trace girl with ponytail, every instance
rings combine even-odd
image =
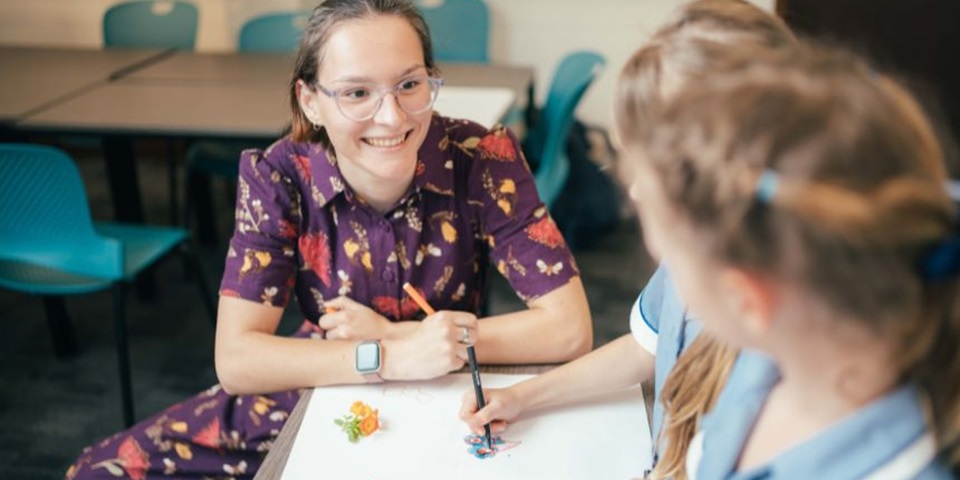
[[[686,474],[696,479],[947,479],[960,473],[960,314],[957,303],[960,280],[960,228],[956,209],[947,192],[942,147],[921,108],[903,88],[850,55],[822,49],[797,48],[784,55],[693,81],[647,125],[633,106],[640,98],[629,88],[620,88],[616,118],[626,157],[634,164],[631,192],[637,204],[647,239],[657,246],[680,294],[703,325],[704,332],[741,349],[714,407],[687,449]],[[625,73],[621,84],[642,83],[644,77]]]

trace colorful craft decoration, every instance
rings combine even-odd
[[[471,435],[464,436],[464,442],[469,446],[468,453],[479,459],[491,458],[500,452],[514,448],[521,443],[518,441],[506,441],[499,437],[493,437],[491,448],[488,448],[485,437],[481,435]]]
[[[350,414],[345,415],[341,418],[335,419],[334,423],[339,426],[347,435],[349,441],[353,443],[357,443],[361,437],[366,437],[381,429],[378,410],[373,408],[361,401],[356,401],[351,405]]]

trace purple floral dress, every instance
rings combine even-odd
[[[573,258],[552,218],[538,197],[532,175],[513,134],[505,128],[486,129],[474,123],[435,115],[419,155],[419,163],[410,189],[391,210],[382,215],[358,198],[340,175],[335,156],[316,145],[281,139],[265,151],[249,150],[241,156],[235,231],[230,243],[220,294],[283,307],[294,292],[306,320],[295,336],[320,339],[322,332],[316,324],[326,300],[343,295],[366,304],[392,321],[415,319],[419,309],[401,288],[408,281],[438,310],[479,311],[488,264],[495,265],[521,298],[529,301],[566,284],[579,273]],[[65,476],[69,479],[108,478],[251,478],[299,398],[299,391],[258,395],[230,396],[215,386],[85,450]]]

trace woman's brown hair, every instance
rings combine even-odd
[[[657,116],[658,125],[623,139],[628,150],[636,149],[660,185],[668,207],[689,222],[708,254],[722,263],[798,285],[838,317],[851,320],[891,343],[897,356],[891,360],[902,381],[912,383],[928,398],[930,423],[938,443],[940,458],[957,473],[960,453],[960,312],[957,307],[958,271],[948,278],[930,276],[930,252],[951,242],[958,243],[955,206],[946,192],[942,149],[929,120],[907,91],[850,54],[819,48],[797,48],[788,54],[694,82]],[[757,179],[773,175],[779,180],[773,195],[757,196]],[[618,119],[631,114],[617,110]]]
[[[406,0],[326,0],[314,8],[300,43],[295,63],[294,73],[289,86],[289,101],[292,117],[290,136],[295,142],[317,142],[325,148],[330,148],[329,138],[324,128],[313,125],[300,108],[297,92],[297,83],[301,80],[310,88],[315,88],[319,68],[323,60],[324,48],[327,41],[337,26],[346,21],[386,15],[396,16],[405,19],[415,31],[421,44],[425,67],[431,75],[439,73],[433,55],[429,29],[422,16],[413,4]]]
[[[686,5],[665,25],[656,32],[648,43],[634,54],[623,68],[618,88],[617,104],[619,136],[627,138],[655,125],[655,113],[674,97],[689,80],[709,74],[753,52],[793,48],[798,42],[782,20],[745,1],[739,0],[699,0]],[[664,383],[660,396],[664,409],[664,424],[657,440],[659,457],[651,478],[687,478],[685,467],[686,452],[704,414],[711,409],[724,385],[737,353],[736,349],[723,344],[708,334],[702,333],[680,357]],[[624,179],[633,177],[629,163],[622,165]]]

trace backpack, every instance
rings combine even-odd
[[[591,129],[578,120],[574,120],[567,142],[566,149],[570,163],[570,170],[566,185],[553,206],[551,213],[570,248],[575,251],[593,247],[605,236],[618,228],[621,220],[621,191],[616,182],[602,170],[598,162],[591,158],[593,150],[590,140],[591,136],[602,138],[603,147],[607,153],[613,153],[613,148],[605,132],[596,128]],[[589,135],[592,131],[600,135]]]

